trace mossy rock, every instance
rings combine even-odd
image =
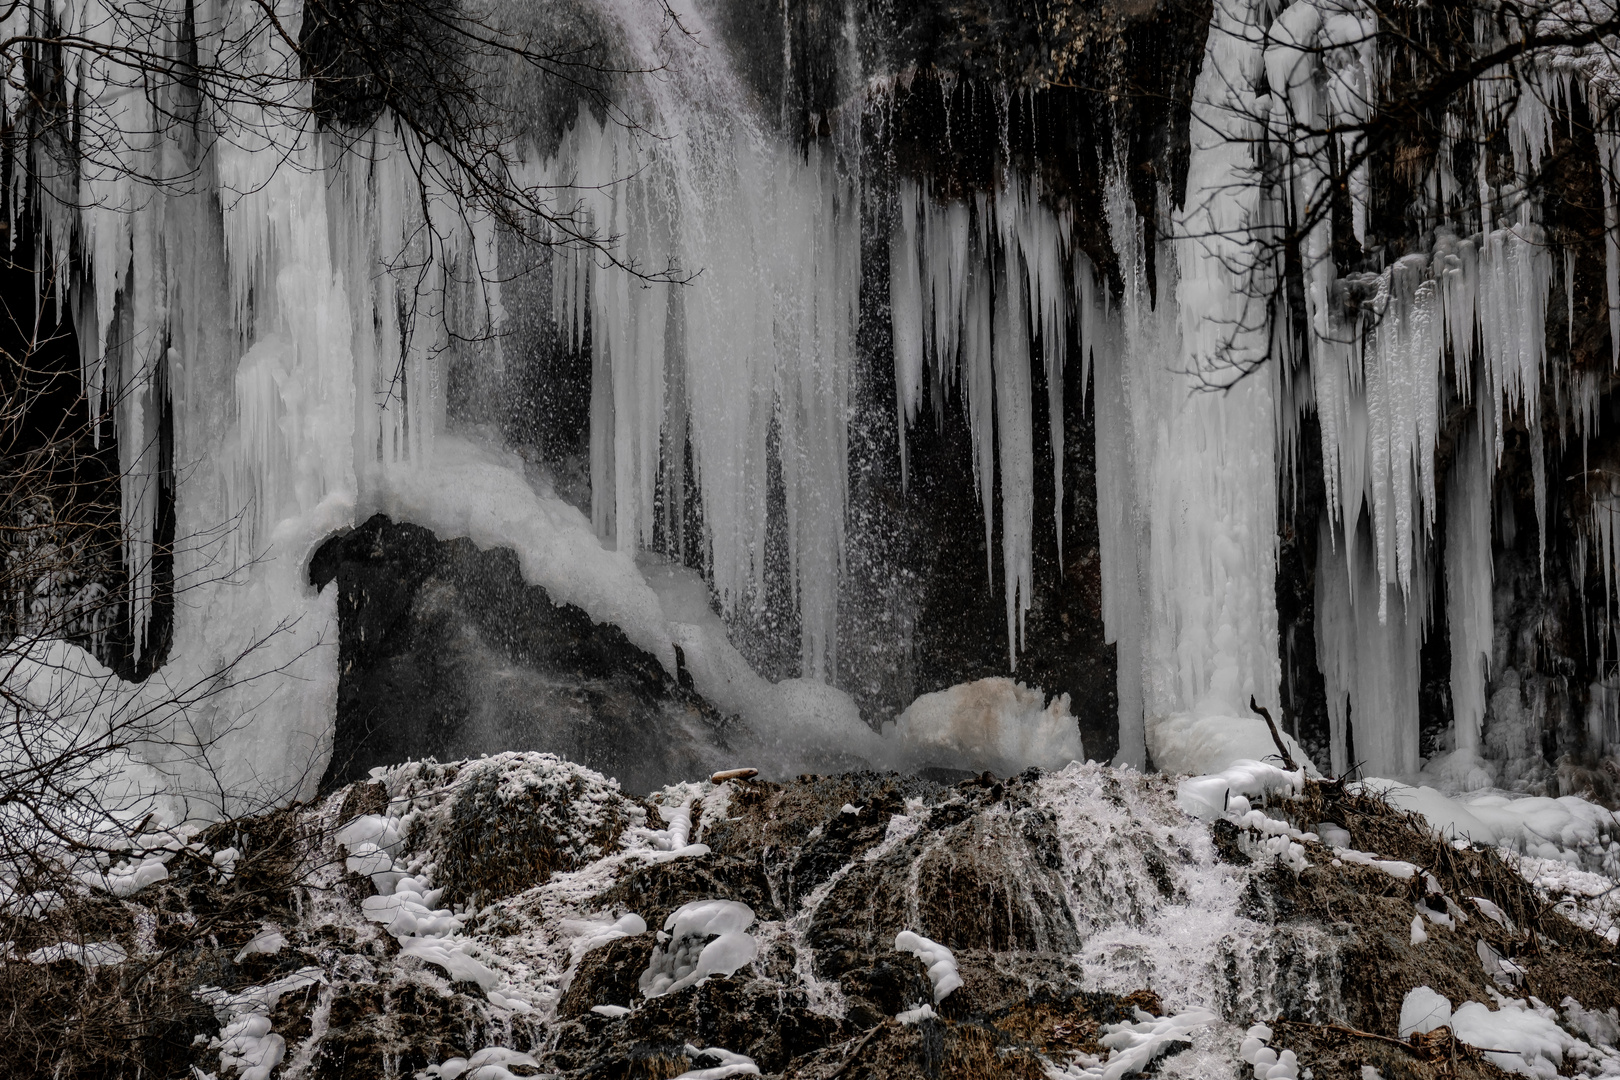
[[[457,777],[445,824],[432,842],[438,861],[437,880],[446,886],[445,901],[481,906],[546,882],[554,872],[571,870],[611,852],[629,821],[626,801],[615,783],[594,772],[546,754],[509,754],[472,763]]]

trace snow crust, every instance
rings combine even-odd
[[[1421,813],[1438,833],[1485,845],[1502,847],[1543,858],[1593,862],[1605,868],[1616,862],[1609,850],[1620,831],[1620,821],[1613,812],[1580,797],[1519,797],[1493,792],[1479,792],[1450,796],[1428,786],[1413,787],[1392,781],[1368,780],[1367,787],[1381,792],[1394,806]]]

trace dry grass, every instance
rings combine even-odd
[[[1492,985],[1475,949],[1482,940],[1526,970],[1522,987],[1502,992],[1530,994],[1556,1006],[1567,995],[1599,1011],[1620,1006],[1620,978],[1615,945],[1572,922],[1492,849],[1462,846],[1436,835],[1422,817],[1398,809],[1377,795],[1343,791],[1338,785],[1311,782],[1302,800],[1272,808],[1306,830],[1325,820],[1346,827],[1357,850],[1413,863],[1432,875],[1465,916],[1453,930],[1424,919],[1429,940],[1416,948],[1410,944],[1411,923],[1428,893],[1423,873],[1404,881],[1376,868],[1345,864],[1335,867],[1327,849],[1312,847],[1310,866],[1298,876],[1276,867],[1268,873],[1266,892],[1277,905],[1276,918],[1305,919],[1342,927],[1348,936],[1342,955],[1345,1016],[1327,1018],[1344,1026],[1385,1037],[1385,1042],[1290,1019],[1286,1044],[1308,1064],[1373,1063],[1388,1077],[1499,1076],[1500,1072],[1467,1048],[1451,1044],[1448,1031],[1443,1055],[1429,1047],[1414,1049],[1395,1043],[1401,1001],[1411,988],[1425,984],[1458,1004],[1470,999],[1490,1003],[1486,988]],[[1512,929],[1497,924],[1471,900],[1476,897],[1492,902],[1510,917]]]

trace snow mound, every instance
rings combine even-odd
[[[1071,761],[1085,759],[1077,723],[1070,711],[1068,694],[1060,695],[1047,704],[1043,693],[1003,677],[981,679],[920,696],[890,724],[885,725],[883,734],[897,758],[912,766],[939,765],[1011,775],[1033,765],[1050,770],[1061,769]]]
[[[1252,759],[1237,759],[1218,772],[1189,778],[1177,785],[1177,803],[1189,814],[1202,820],[1214,820],[1229,813],[1240,814],[1249,812],[1251,802],[1296,796],[1304,791],[1305,771],[1290,772],[1272,764]]]
[[[1611,851],[1620,832],[1620,816],[1581,797],[1512,797],[1495,791],[1452,796],[1431,787],[1414,787],[1392,780],[1372,778],[1355,785],[1362,791],[1380,794],[1395,807],[1421,814],[1439,835],[1494,847],[1505,847],[1527,855],[1573,863],[1614,864],[1620,853]],[[1216,769],[1179,782],[1176,801],[1188,814],[1206,821],[1247,812],[1251,802],[1302,793],[1306,777],[1314,774],[1307,761],[1294,773],[1277,766],[1274,752],[1269,758],[1236,758]],[[1180,749],[1171,755],[1192,761],[1208,756]],[[1337,825],[1329,825],[1334,838],[1341,831]],[[1167,772],[1177,771],[1160,762]]]
[[[679,1075],[673,1080],[725,1080],[730,1077],[746,1075],[758,1075],[761,1071],[751,1057],[715,1047],[700,1049],[688,1044],[684,1052],[695,1062],[714,1061],[714,1065],[686,1071]]]
[[[1556,1021],[1554,1012],[1533,999],[1529,1002],[1511,999],[1501,999],[1502,1007],[1494,1011],[1479,1002],[1466,1002],[1452,1013],[1451,1026],[1457,1040],[1487,1051],[1484,1058],[1507,1072],[1550,1080],[1558,1075],[1566,1053],[1578,1058],[1589,1056],[1590,1047],[1565,1031]]]
[[[1450,1027],[1457,1040],[1483,1051],[1486,1059],[1506,1072],[1547,1080],[1560,1075],[1566,1057],[1578,1062],[1611,1056],[1569,1033],[1559,1022],[1556,1011],[1533,996],[1526,1000],[1493,993],[1499,1007],[1494,1010],[1481,1002],[1467,1001],[1453,1010],[1450,1000],[1425,985],[1409,991],[1402,1003],[1399,1024],[1400,1038]],[[1563,1001],[1568,1024],[1610,1045],[1620,1029],[1612,1016],[1585,1010],[1571,997]]]

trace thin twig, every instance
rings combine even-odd
[[[878,1031],[882,1030],[885,1024],[880,1023],[867,1031],[843,1062],[828,1076],[826,1080],[835,1080],[853,1063],[868,1043]]]
[[[1288,771],[1295,771],[1298,767],[1288,751],[1268,710],[1259,704],[1253,695],[1251,695],[1250,708],[1264,719]]]

